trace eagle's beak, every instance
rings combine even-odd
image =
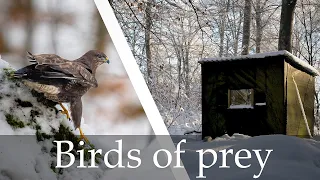
[[[105,62],[106,63],[108,63],[109,65],[110,62],[108,58],[109,57],[106,57]]]

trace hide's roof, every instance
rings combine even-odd
[[[199,61],[200,65],[201,64],[209,62],[225,62],[241,60],[260,59],[270,57],[277,57],[282,56],[286,57],[285,60],[287,62],[296,68],[306,72],[314,76],[318,76],[320,75],[319,71],[306,62],[293,55],[289,52],[285,50],[281,51],[271,52],[264,53],[261,53],[249,55],[236,56],[232,57],[228,57],[210,58],[204,58]]]

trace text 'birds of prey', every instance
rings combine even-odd
[[[80,127],[82,114],[82,103],[81,98],[90,88],[99,86],[98,85],[95,75],[97,67],[105,63],[110,63],[107,57],[104,53],[94,50],[90,50],[81,57],[72,61],[64,59],[57,55],[53,54],[44,54],[34,55],[28,52],[27,57],[32,64],[16,71],[13,76],[16,78],[22,79],[24,84],[30,88],[38,92],[43,93],[46,98],[55,102],[59,103],[63,110],[62,113],[66,114],[68,119],[70,119],[68,111],[61,103],[70,103],[71,116],[76,130],[78,127],[82,138],[86,139]]]

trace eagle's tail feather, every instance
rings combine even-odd
[[[76,80],[78,79],[74,77],[64,76],[46,76],[42,75],[39,77],[47,79],[61,79],[72,80]]]
[[[13,75],[14,78],[22,78],[27,76],[27,74],[15,73]]]
[[[37,62],[33,54],[28,51],[27,50],[27,55],[26,56],[29,61],[29,62],[33,63],[37,63]]]

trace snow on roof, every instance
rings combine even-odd
[[[200,65],[201,64],[208,62],[222,62],[226,61],[243,60],[256,59],[260,59],[270,57],[274,57],[283,56],[287,57],[284,59],[293,66],[314,76],[320,76],[320,75],[319,71],[315,68],[313,67],[305,61],[304,61],[293,55],[289,52],[285,50],[280,51],[272,52],[271,52],[246,55],[230,57],[209,58],[204,58],[199,61]]]

